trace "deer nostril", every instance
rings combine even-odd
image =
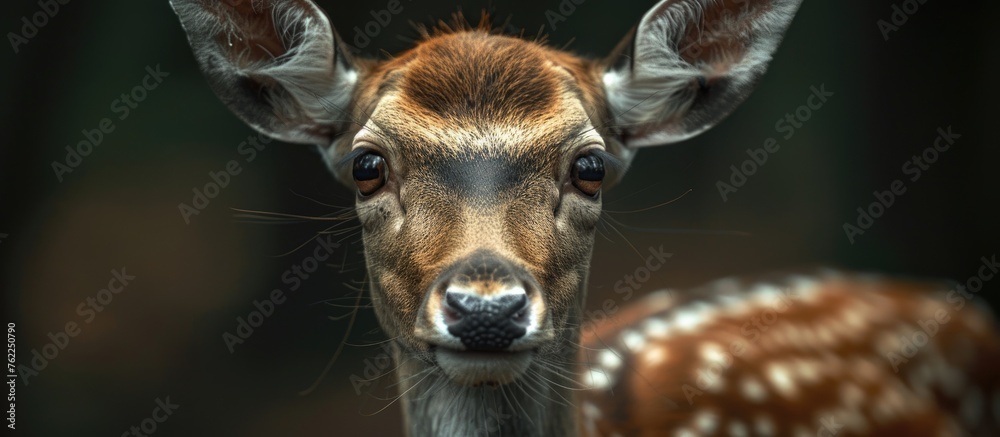
[[[529,323],[529,312],[526,304],[525,307],[518,311],[512,316],[512,320],[516,323],[526,325]]]
[[[474,294],[459,292],[446,292],[444,305],[445,321],[450,334],[459,338],[465,347],[472,351],[499,351],[508,348],[513,341],[525,335],[530,313],[527,295],[523,293],[497,296],[487,298]]]

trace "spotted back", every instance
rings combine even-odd
[[[1000,435],[1000,380],[992,367],[1000,358],[1000,345],[994,319],[960,288],[888,281],[880,278],[829,273],[814,277],[794,276],[780,282],[745,285],[735,280],[722,280],[690,293],[658,292],[606,324],[584,331],[584,381],[590,388],[581,404],[583,436],[699,436],[706,435],[753,436],[917,436]]]

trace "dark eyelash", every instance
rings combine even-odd
[[[608,172],[611,176],[616,177],[622,174],[626,167],[626,163],[617,157],[603,149],[592,149],[586,153],[600,158],[604,163],[606,172]]]
[[[353,150],[346,155],[335,163],[334,162],[334,167],[335,171],[339,173],[344,170],[347,166],[352,164],[357,158],[367,153],[371,152],[371,150],[367,148],[361,147]]]

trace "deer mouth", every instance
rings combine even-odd
[[[485,385],[494,386],[512,383],[520,378],[526,373],[534,358],[534,352],[529,350],[515,351],[480,352],[476,351],[465,351],[443,347],[436,347],[433,353],[437,364],[450,379],[459,384],[473,387]]]

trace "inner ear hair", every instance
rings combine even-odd
[[[762,75],[802,0],[663,0],[647,12],[636,29],[616,49],[604,76],[604,83],[611,111],[621,129],[623,142],[632,147],[666,144],[684,140],[701,133],[718,123],[746,98]]]
[[[331,27],[326,15],[311,0],[171,0],[171,4],[180,18],[197,59],[213,90],[232,111],[252,127],[264,134],[287,142],[329,145],[350,114],[347,110],[358,76],[351,59]]]

